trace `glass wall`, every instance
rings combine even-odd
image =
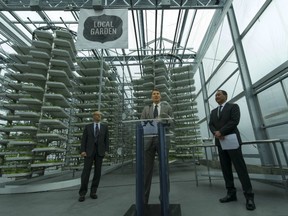
[[[194,75],[194,79],[195,83],[194,84],[196,91],[197,91],[201,90],[201,86],[200,75],[199,68]]]
[[[288,16],[287,11],[288,5],[288,1],[284,0],[273,0],[257,21],[248,32],[243,39],[243,45],[251,77],[252,83],[254,83],[267,74],[283,63],[288,60]],[[237,22],[241,24],[241,21]]]
[[[259,103],[261,104],[261,111],[263,116],[264,124],[267,125],[275,124],[283,122],[288,121],[288,113],[287,96],[283,90],[281,83],[279,82],[268,89],[258,94]]]
[[[246,99],[244,97],[239,100],[235,102],[239,105],[241,114],[240,122],[239,123],[238,128],[240,132],[241,136],[243,142],[256,140],[254,134],[250,115],[249,113]],[[257,145],[252,145],[248,144],[250,145],[243,145],[242,147],[242,151],[245,158],[245,160],[248,164],[261,165],[258,149],[257,150]]]
[[[233,93],[233,96],[235,90],[239,84],[239,73],[237,72],[238,66],[236,58],[234,54],[234,52],[223,64],[207,84],[208,94],[209,95],[213,93],[216,90],[220,88],[225,90],[231,94]]]
[[[197,108],[198,112],[197,114],[200,120],[201,119],[205,119],[206,117],[205,109],[204,107],[203,94],[201,91],[200,93],[197,97],[196,99],[197,103]]]
[[[233,3],[236,19],[239,20],[238,25],[239,30],[240,34],[241,34],[252,20],[256,13],[258,12],[265,2],[265,0],[250,1],[244,0],[234,0]]]
[[[238,68],[238,63],[234,50],[229,56],[228,53],[233,46],[229,24],[225,18],[202,61],[203,64],[206,86],[202,87],[207,89],[209,108],[211,110],[217,107],[214,96],[216,90],[220,88],[228,91],[228,100],[231,100],[238,104],[241,110],[241,119],[238,127],[240,131],[243,141],[251,141],[255,140],[256,131],[262,133],[263,139],[288,139],[288,80],[287,76],[288,68],[288,14],[286,10],[288,7],[288,1],[284,0],[275,0],[271,1],[260,0],[256,1],[234,0],[233,5],[240,34],[239,37],[243,46],[244,58],[243,64],[247,63],[248,72],[249,74],[248,79],[242,80],[241,73],[247,72],[240,70],[245,67]],[[266,149],[262,149],[258,151],[257,145],[246,145],[242,147],[247,163],[258,165],[264,162],[259,159],[269,160],[265,154]],[[201,135],[206,138],[207,134],[206,128],[209,120],[201,113],[200,119],[201,123]],[[252,96],[243,89],[243,81],[247,87],[252,88]],[[257,117],[251,118],[260,113],[263,119]],[[259,16],[254,23],[250,22],[257,16]],[[262,86],[261,92],[257,87]],[[201,100],[200,95],[196,100]],[[264,6],[268,6],[263,12]],[[285,75],[283,68],[287,71]],[[208,130],[209,137],[212,137]],[[255,100],[252,104],[250,100]],[[258,128],[254,128],[256,124]],[[250,84],[249,75],[251,79]]]
[[[207,51],[203,60],[203,64],[205,76],[206,79],[210,79],[209,78],[222,60],[227,53],[229,49],[233,46],[233,44],[229,27],[227,20],[226,18],[223,23],[220,27],[214,39],[211,44],[211,45]],[[213,91],[213,87],[212,90],[210,91]]]
[[[241,116],[240,121],[238,127],[239,130],[241,135],[242,141],[248,141],[255,140],[255,136],[254,136],[252,124],[250,115],[245,97],[244,97],[234,103],[236,103],[239,105],[241,113]]]

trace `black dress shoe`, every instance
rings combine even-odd
[[[80,195],[78,201],[81,202],[85,201],[85,196],[82,195],[81,197]]]
[[[256,206],[253,199],[246,199],[246,209],[252,211],[256,209]]]
[[[97,193],[91,193],[90,196],[92,199],[97,199],[99,197],[95,194]]]
[[[222,198],[218,200],[222,203],[225,203],[233,201],[237,201],[237,197],[236,194],[230,195],[229,194],[227,195],[223,198]]]

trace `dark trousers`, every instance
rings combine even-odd
[[[103,157],[98,156],[98,155],[96,152],[95,155],[91,157],[85,157],[84,162],[84,166],[81,177],[81,186],[79,191],[79,195],[84,195],[87,193],[88,189],[88,185],[91,171],[93,163],[94,161],[94,174],[92,182],[91,187],[90,193],[96,193],[100,180]]]
[[[234,184],[234,180],[232,168],[232,163],[237,173],[239,179],[241,183],[244,194],[251,194],[252,192],[252,187],[249,175],[248,174],[247,168],[242,154],[241,145],[238,149],[228,150],[222,150],[221,146],[218,146],[218,150],[220,161],[220,163],[223,175],[225,181],[225,185],[227,190],[227,193],[230,194],[236,193],[236,189]]]
[[[158,136],[150,138],[147,138],[147,140],[144,140],[144,204],[148,204],[149,197],[150,193],[152,180],[153,174],[154,165],[156,153],[156,151],[159,157],[160,153],[160,145]],[[168,166],[168,145],[166,145],[167,159],[166,157],[167,163],[167,168]],[[168,193],[170,189],[169,178],[169,174],[168,175]],[[166,143],[168,144],[170,140],[166,139]],[[166,171],[169,173],[168,170]]]

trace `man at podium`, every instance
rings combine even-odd
[[[160,147],[159,138],[157,134],[147,137],[144,138],[144,194],[144,204],[148,204],[150,192],[153,173],[154,164],[156,152],[159,156],[160,154]],[[166,102],[161,102],[161,95],[159,89],[154,88],[152,91],[151,97],[152,101],[152,104],[145,106],[141,114],[141,119],[160,119],[161,116],[164,116],[171,118],[173,117],[172,110],[171,106]],[[168,156],[168,149],[169,151],[168,145],[166,145],[167,154]],[[168,162],[168,157],[167,160]]]

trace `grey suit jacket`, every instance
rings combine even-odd
[[[88,158],[89,157],[94,155],[96,151],[95,146],[94,125],[94,123],[89,123],[91,124],[86,125],[83,132],[81,143],[81,152],[86,152]],[[97,147],[98,153],[99,156],[103,157],[105,156],[105,152],[108,152],[109,150],[109,134],[108,127],[106,124],[100,123],[100,129],[98,137]]]
[[[222,110],[222,111],[219,117],[218,117],[217,113],[218,111],[218,107],[213,110],[212,111],[210,115],[209,127],[211,131],[214,135],[215,131],[220,131],[223,136],[235,133],[238,139],[239,144],[241,144],[242,143],[239,131],[237,127],[239,123],[240,119],[240,109],[238,105],[230,103],[226,103]],[[219,139],[215,138],[215,143],[216,145],[220,145],[220,143]]]
[[[165,118],[166,116],[167,115],[168,115],[167,118],[169,117],[173,118],[173,114],[171,106],[166,102],[161,102],[160,105],[161,106],[160,111],[160,117],[162,114]],[[153,104],[152,104],[148,106],[145,106],[141,114],[141,119],[152,119],[154,118],[153,111]]]
[[[171,106],[166,102],[161,102],[160,105],[160,112],[159,116],[163,116],[163,118],[167,118],[169,117],[173,118],[173,114]],[[153,108],[153,104],[152,104],[145,106],[141,114],[141,119],[153,119],[154,117]],[[170,128],[166,127],[165,128],[166,133],[168,133]],[[166,138],[167,140],[167,142],[169,142],[168,138]],[[170,126],[171,128],[171,125]]]

